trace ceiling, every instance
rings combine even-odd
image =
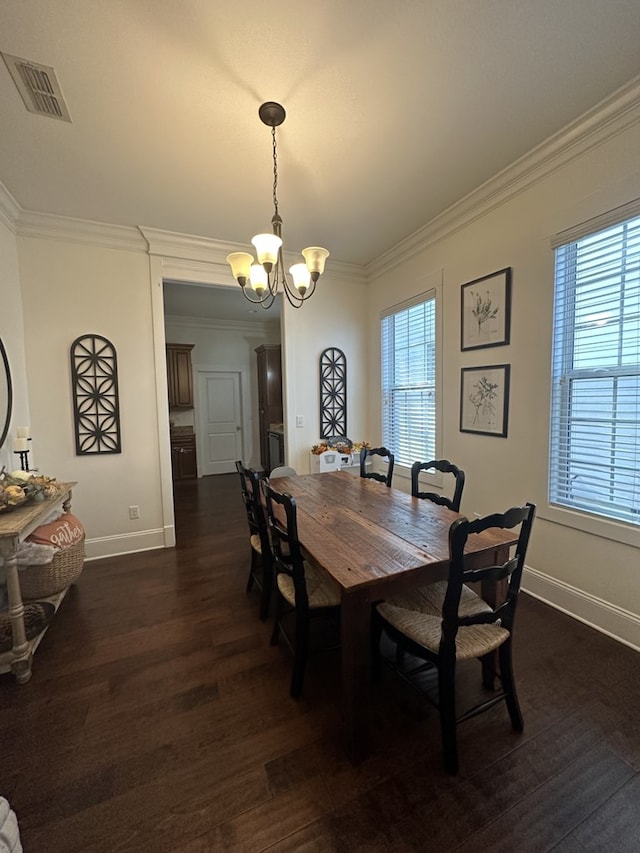
[[[279,326],[281,310],[280,297],[266,310],[259,305],[251,304],[243,297],[239,288],[220,287],[165,280],[163,287],[163,298],[165,318],[179,317],[209,321],[213,320],[229,326],[235,323],[266,323],[279,331]]]
[[[268,230],[272,211],[271,131],[258,120],[258,105],[265,100],[279,100],[287,110],[287,119],[278,132],[280,210],[286,249],[290,251],[312,244],[329,247],[332,260],[366,265],[457,200],[640,73],[640,6],[637,0],[329,0],[306,4],[303,0],[1,0],[0,5],[0,51],[54,67],[72,119],[70,123],[28,113],[6,68],[0,62],[0,179],[24,209],[123,225],[143,225],[245,245],[256,232]]]

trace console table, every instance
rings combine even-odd
[[[17,553],[19,545],[56,509],[61,509],[66,512],[70,510],[72,489],[76,482],[57,483],[59,491],[56,497],[28,504],[13,511],[0,514],[0,554],[4,560],[6,576],[9,615],[12,623],[13,648],[6,652],[0,653],[0,673],[11,671],[19,683],[27,683],[31,677],[31,668],[33,655],[47,628],[31,640],[26,639],[24,620],[24,613],[17,562]],[[56,612],[68,588],[56,595],[45,599],[54,605]]]

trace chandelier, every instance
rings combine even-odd
[[[272,305],[278,293],[283,292],[292,306],[298,308],[313,294],[318,280],[323,271],[329,251],[320,247],[309,247],[302,250],[303,262],[295,264],[289,268],[292,284],[288,279],[284,269],[282,246],[282,220],[278,210],[277,187],[278,180],[276,128],[283,123],[286,115],[284,108],[276,102],[264,102],[258,110],[261,122],[272,128],[273,170],[273,194],[274,214],[271,221],[272,233],[257,234],[251,241],[256,251],[258,263],[248,252],[235,252],[228,255],[226,259],[247,300],[266,309]]]

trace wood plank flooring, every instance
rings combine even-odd
[[[19,687],[9,675],[0,676],[0,790],[18,814],[24,853],[206,853],[210,851],[322,853],[491,850],[524,853],[640,850],[640,655],[528,597],[522,597],[515,643],[515,669],[525,724],[524,735],[513,734],[503,705],[460,726],[461,775],[452,778],[442,772],[437,712],[389,672],[372,691],[371,711],[375,753],[360,766],[353,767],[343,755],[340,716],[339,659],[335,653],[311,657],[302,700],[288,698],[291,661],[286,648],[269,646],[270,624],[258,621],[258,593],[245,594],[249,555],[244,511],[235,474],[176,484],[178,548],[89,562],[36,653],[31,683]],[[479,666],[465,673],[476,688]]]

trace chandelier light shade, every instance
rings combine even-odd
[[[293,307],[299,308],[314,292],[318,279],[323,272],[329,251],[321,247],[309,247],[302,250],[304,261],[293,265],[289,268],[290,281],[285,272],[283,260],[282,221],[278,210],[277,187],[278,177],[276,128],[282,124],[286,116],[284,108],[276,102],[264,102],[258,110],[261,122],[272,128],[273,168],[273,195],[274,213],[271,223],[273,232],[255,235],[251,241],[256,251],[257,262],[249,252],[235,252],[228,255],[226,259],[230,266],[234,277],[238,282],[246,299],[267,309],[271,306],[279,292],[283,293]]]

